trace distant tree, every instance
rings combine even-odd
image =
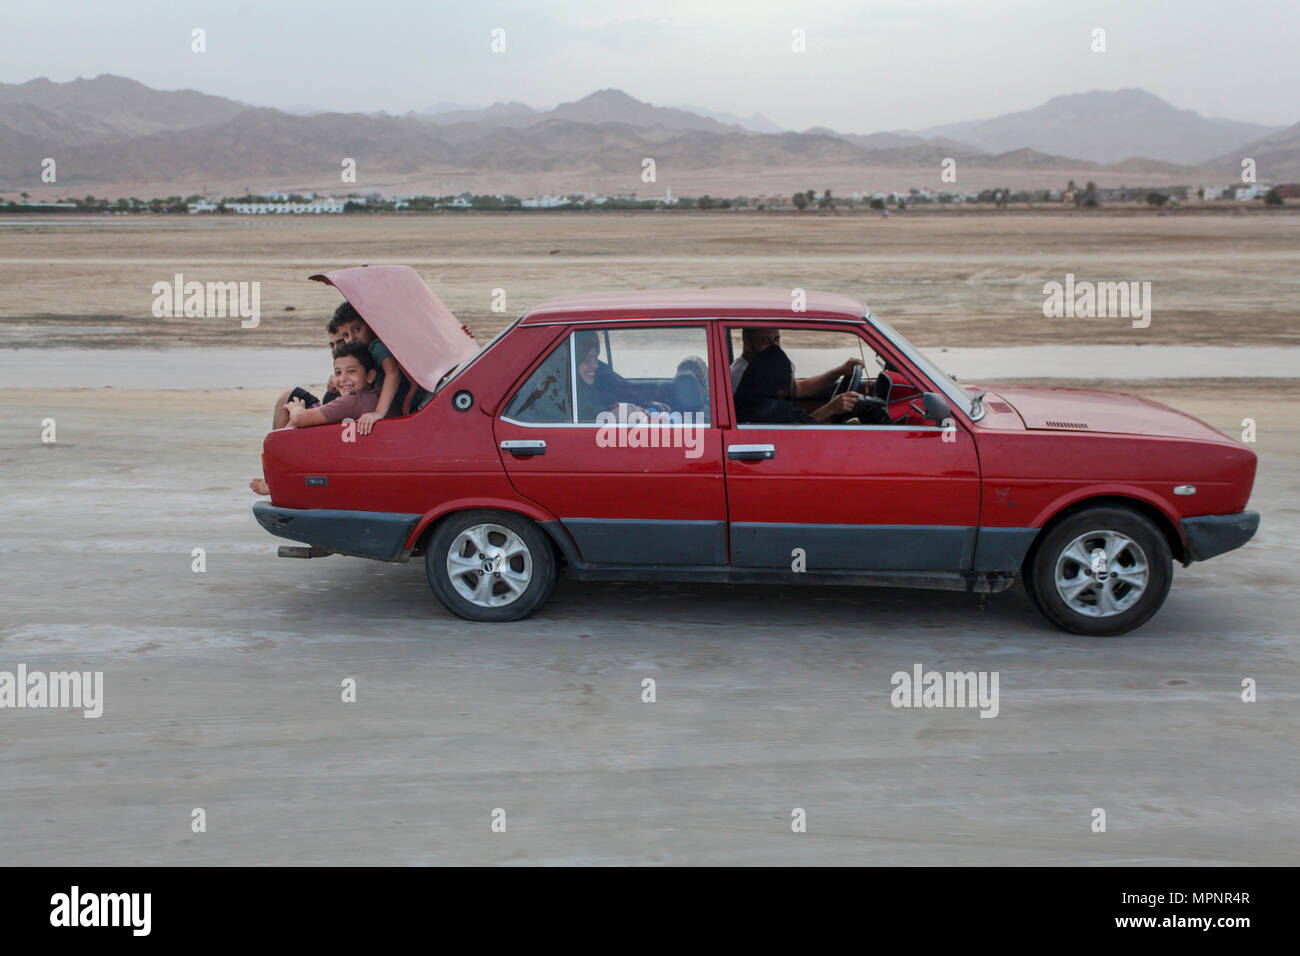
[[[804,193],[795,193],[792,197],[793,203],[800,212],[806,209],[809,203],[809,197]]]
[[[698,201],[698,208],[705,210],[713,208],[714,202],[712,198],[707,194],[703,194]]]
[[[1168,200],[1168,196],[1156,191],[1152,191],[1147,193],[1145,198],[1148,205],[1155,207],[1160,207],[1165,205]]]
[[[833,201],[830,189],[826,189],[822,197],[818,201],[818,208],[824,209],[833,207]]]
[[[1086,208],[1097,208],[1101,204],[1097,194],[1097,188],[1094,181],[1089,181],[1084,188],[1082,196],[1081,205]]]
[[[871,208],[878,210],[883,210],[885,207],[885,201],[881,198],[872,198],[870,201]]]
[[[1280,206],[1284,205],[1284,201],[1278,189],[1274,187],[1269,190],[1264,199],[1265,204],[1271,206]]]
[[[21,200],[22,199],[24,204],[26,204],[29,198],[29,193],[25,191],[20,193]]]

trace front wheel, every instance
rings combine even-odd
[[[1171,552],[1167,540],[1146,516],[1121,507],[1094,507],[1071,516],[1053,528],[1035,548],[1025,575],[1027,590],[1042,614],[1058,626],[1073,633],[1096,636],[1110,636],[1125,633],[1145,624],[1161,607],[1171,586],[1173,570]]]
[[[449,611],[470,621],[493,622],[518,620],[538,610],[549,598],[557,582],[557,565],[552,547],[544,532],[528,519],[507,511],[474,510],[456,514],[441,522],[427,546],[426,571],[432,590]]]

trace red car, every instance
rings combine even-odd
[[[565,297],[532,308],[482,349],[409,267],[350,268],[313,277],[334,285],[360,312],[412,379],[432,394],[423,407],[360,436],[346,424],[274,431],[265,438],[263,464],[272,499],[252,509],[265,530],[309,547],[282,547],[282,556],[343,554],[396,562],[423,555],[431,587],[448,610],[473,621],[521,619],[546,603],[562,566],[583,579],[896,585],[994,593],[1012,586],[1018,574],[1045,617],[1070,632],[1098,635],[1121,634],[1146,622],[1167,598],[1174,559],[1189,565],[1243,545],[1258,527],[1258,514],[1246,509],[1256,470],[1256,455],[1198,419],[1134,396],[1070,388],[959,384],[857,300],[841,295],[760,289],[610,293]]]

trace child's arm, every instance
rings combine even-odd
[[[401,375],[400,369],[395,359],[390,356],[385,358],[382,363],[384,374],[384,380],[375,411],[360,416],[357,421],[359,434],[365,435],[369,433],[374,423],[386,417],[400,383]]]
[[[382,366],[385,378],[374,414],[380,419],[386,417],[401,380],[401,372],[395,358],[390,356],[383,359]]]
[[[287,406],[289,410],[289,427],[306,427],[329,424],[323,413],[319,408],[307,409],[299,400],[296,404],[291,404]]]

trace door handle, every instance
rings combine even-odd
[[[728,458],[732,460],[767,460],[775,457],[775,446],[770,444],[754,444],[750,445],[727,445]]]
[[[500,448],[516,457],[529,457],[546,454],[546,442],[542,440],[505,440],[500,443]]]

